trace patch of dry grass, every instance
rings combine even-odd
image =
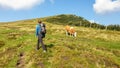
[[[51,24],[53,23],[44,22],[46,25],[47,32],[46,37],[44,40],[45,45],[46,45],[48,50],[47,53],[43,53],[43,51],[41,47],[40,50],[36,51],[35,49],[37,41],[37,39],[35,36],[35,27],[37,23],[33,20],[29,20],[31,21],[20,21],[12,23],[5,23],[1,25],[0,26],[0,39],[1,37],[0,44],[0,67],[4,67],[8,68],[11,67],[15,68],[17,63],[20,58],[19,55],[20,53],[24,53],[24,59],[21,60],[24,61],[24,67],[27,68],[70,68],[120,68],[120,45],[120,32],[116,31],[111,31],[99,30],[90,28],[80,27],[73,27],[76,29],[78,36],[75,38],[68,36],[65,35],[65,29],[64,31],[65,26],[61,25]]]

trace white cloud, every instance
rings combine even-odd
[[[17,10],[28,9],[29,9],[35,6],[36,5],[43,3],[45,0],[0,0],[0,7],[5,8]]]
[[[93,4],[93,7],[96,13],[104,13],[116,11],[120,10],[120,0],[95,0],[95,4]]]

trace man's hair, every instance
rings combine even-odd
[[[38,20],[38,23],[42,23],[42,21],[40,20]]]

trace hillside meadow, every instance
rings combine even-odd
[[[59,25],[43,21],[46,25],[47,33],[45,39],[44,37],[44,42],[47,48],[47,52],[45,54],[43,51],[42,46],[37,52],[36,47],[37,42],[37,38],[35,35],[35,27],[37,23],[38,22],[34,19],[32,20],[19,21],[8,23],[0,23],[0,68],[120,68],[120,32],[118,31],[114,31],[104,30],[89,28],[82,27],[76,26],[72,26],[76,29],[77,33],[77,37],[75,38],[70,36],[66,36],[64,27],[66,26],[64,25]]]

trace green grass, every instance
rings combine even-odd
[[[36,47],[37,39],[35,35],[35,27],[36,23],[32,21],[24,21],[22,22],[18,21],[20,22],[8,23],[0,24],[0,67],[5,68],[16,68],[19,59],[21,62],[22,68],[120,68],[120,32],[116,31],[111,31],[99,30],[90,28],[80,27],[75,27],[76,30],[78,35],[77,36],[76,38],[75,38],[68,36],[65,35],[64,25],[58,25],[50,23],[45,22],[45,23],[47,27],[47,31],[46,38],[44,38],[44,42],[47,47],[47,53],[43,53],[43,51],[42,46],[38,51],[34,48]],[[23,58],[20,57],[20,54],[23,54]]]

